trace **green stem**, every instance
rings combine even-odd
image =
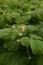
[[[26,47],[27,51],[28,59],[29,57],[29,52],[28,47]]]
[[[29,50],[28,47],[26,47],[27,51],[28,59],[32,59],[31,58],[29,54]]]

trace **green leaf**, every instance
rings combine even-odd
[[[35,34],[30,34],[30,38],[42,40],[43,39],[39,36]]]
[[[10,28],[6,28],[4,29],[0,29],[0,38],[3,38],[4,36],[8,36],[10,32]]]
[[[21,40],[21,44],[24,46],[29,47],[29,41],[30,43],[29,37],[22,37]]]
[[[5,39],[10,39],[14,40],[17,36],[18,35],[18,31],[10,28],[6,28],[4,29],[0,29],[0,38]]]
[[[32,34],[36,29],[37,31],[37,27],[39,26],[30,25],[26,25],[25,29],[23,33],[23,36],[30,36],[30,34]]]
[[[31,37],[30,42],[30,46],[33,53],[33,54],[38,55],[39,54],[43,54],[43,41],[36,39],[32,39]]]
[[[35,31],[35,35],[36,34],[41,37],[43,38],[43,22],[42,24],[40,24],[39,28]]]
[[[9,40],[5,40],[3,43],[3,47],[9,50],[10,51],[17,51],[19,48],[20,46],[21,45],[15,42],[17,41],[13,40],[7,39]]]

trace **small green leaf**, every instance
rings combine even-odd
[[[31,33],[30,38],[37,39],[41,39],[39,40],[43,39],[39,36],[34,34],[32,34]]]
[[[29,37],[22,37],[21,40],[21,44],[24,46],[29,47],[29,41],[30,43]]]

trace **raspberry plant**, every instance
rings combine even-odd
[[[43,65],[43,0],[0,0],[0,65]]]

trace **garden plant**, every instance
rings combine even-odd
[[[43,0],[0,0],[0,65],[43,65]]]

